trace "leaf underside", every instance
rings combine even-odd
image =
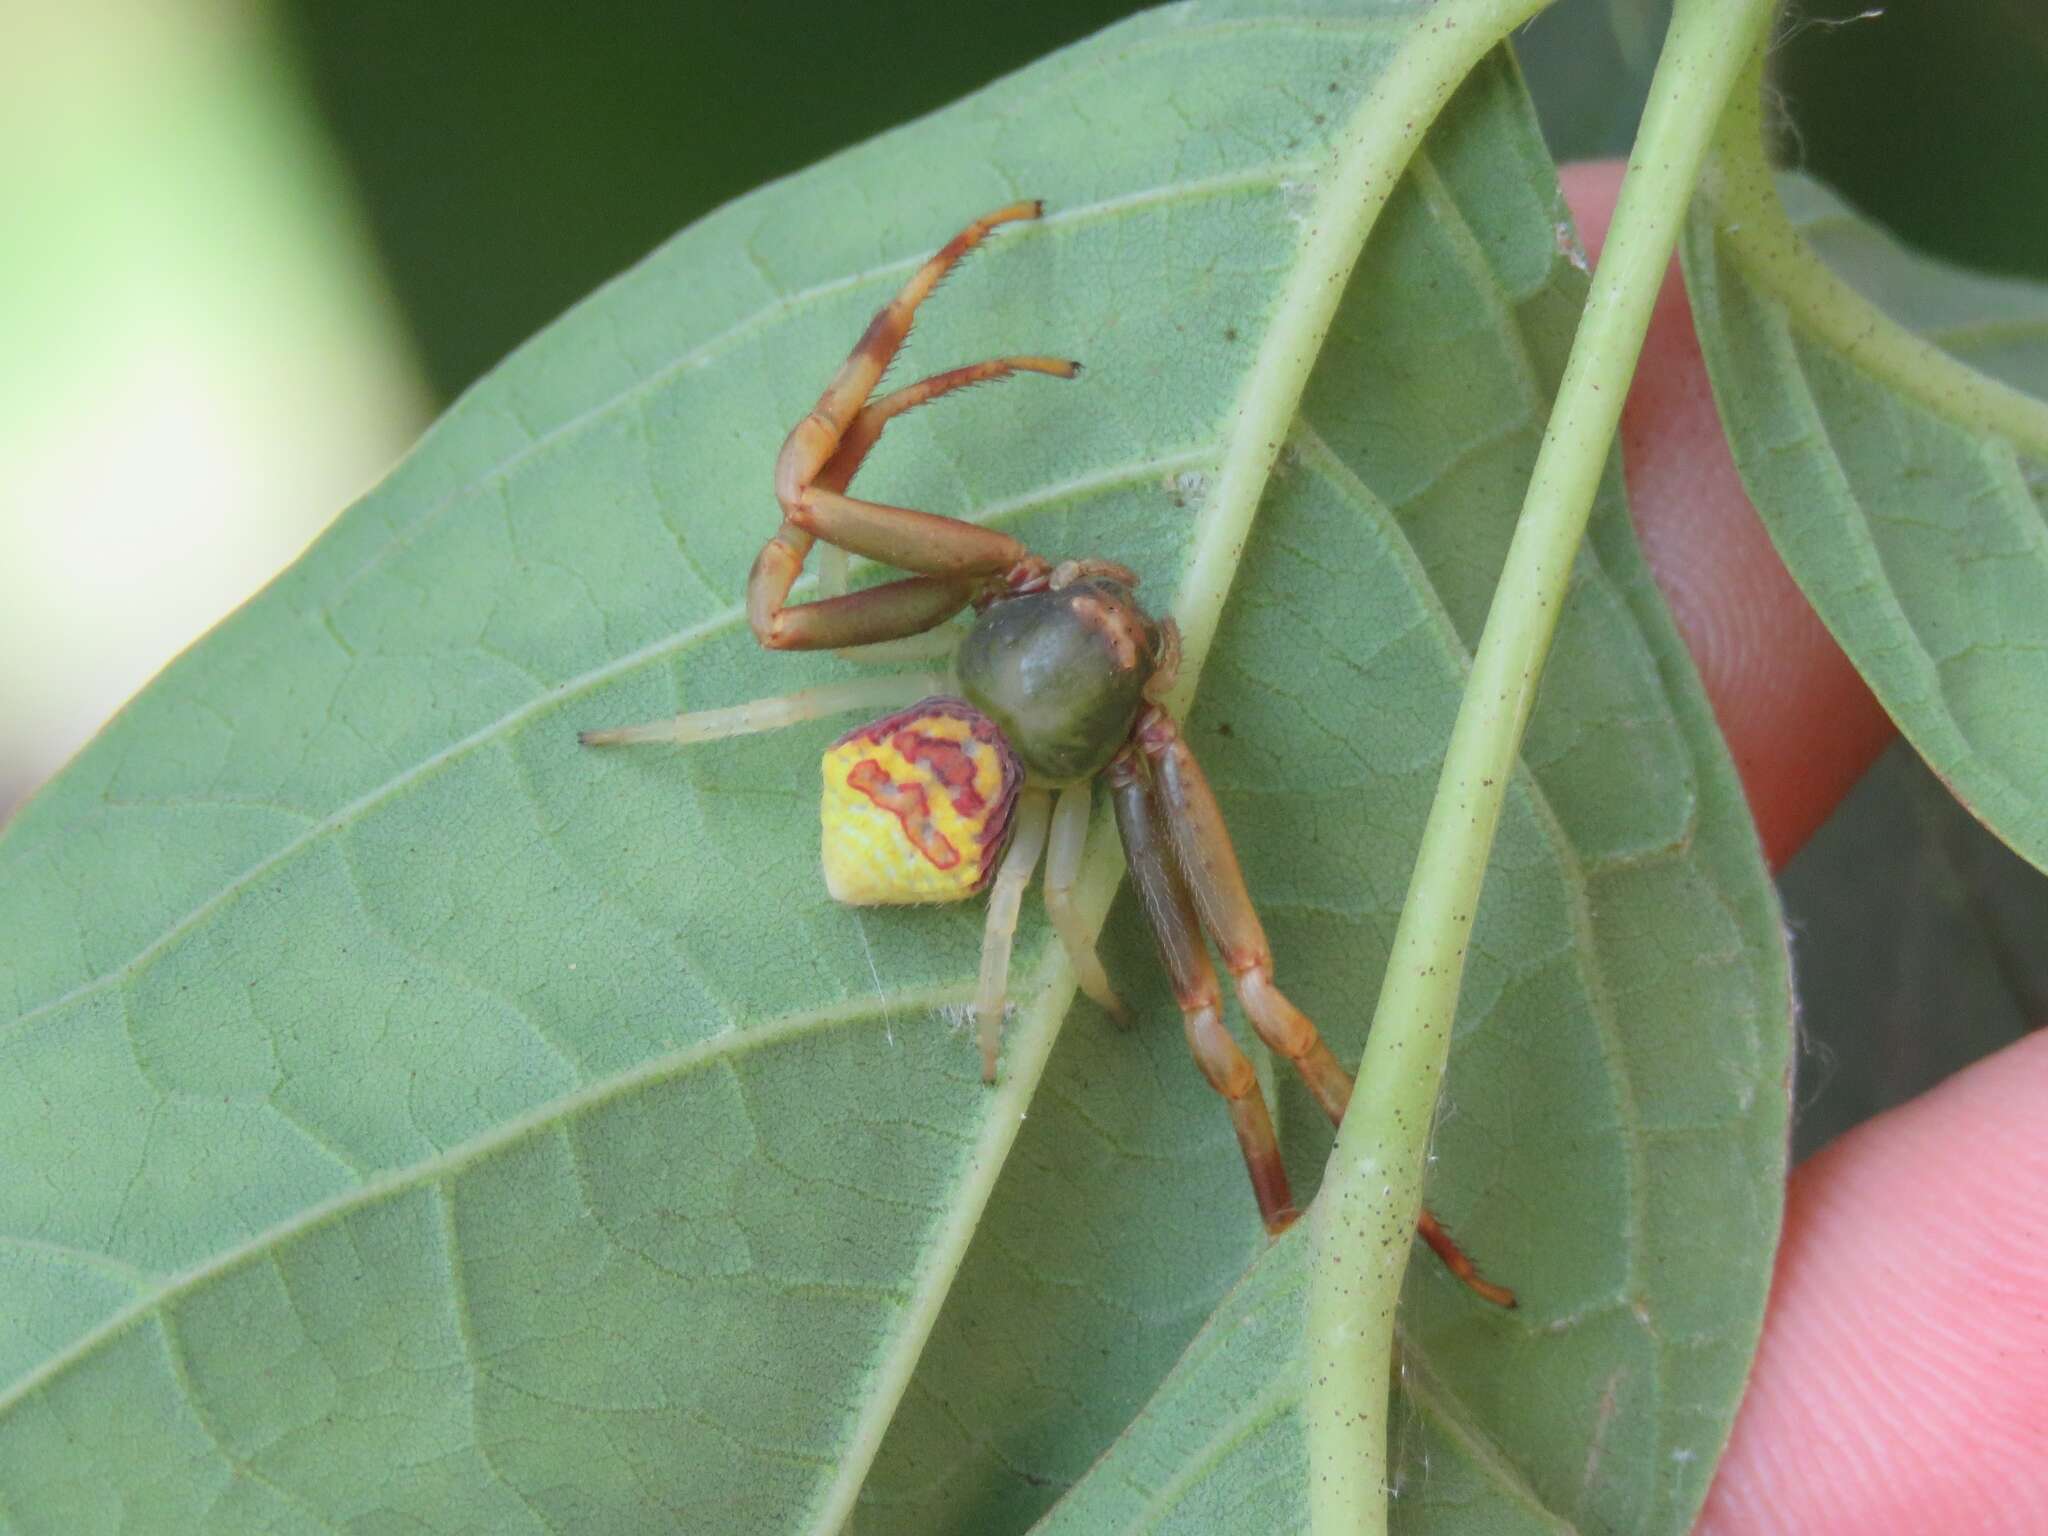
[[[1103,946],[1142,1023],[1123,1033],[1081,1003],[1035,909],[1020,932],[1003,1084],[989,1092],[951,1016],[972,988],[980,909],[845,910],[816,876],[816,753],[837,722],[680,752],[582,753],[575,730],[789,690],[855,669],[756,651],[736,599],[773,512],[766,466],[874,306],[964,217],[1021,195],[1047,195],[1051,216],[993,241],[928,307],[912,347],[920,370],[1019,349],[1076,354],[1092,366],[1074,386],[1024,380],[903,419],[860,483],[872,497],[997,521],[1043,551],[1127,560],[1160,610],[1203,539],[1205,503],[1341,130],[1416,25],[1409,6],[1275,16],[1224,5],[1155,12],[704,220],[543,334],[474,391],[286,576],[168,671],[6,830],[0,859],[0,1532],[834,1530],[1020,1530],[1083,1478],[1263,1246],[1225,1117],[1188,1059],[1134,910],[1118,901]],[[1410,1284],[1401,1507],[1412,1529],[1682,1529],[1703,1488],[1752,1348],[1776,1226],[1785,1129],[1786,976],[1767,883],[1698,691],[1636,561],[1616,493],[1582,562],[1480,913],[1430,1199],[1524,1307],[1494,1315],[1426,1268]],[[1243,554],[1189,729],[1218,785],[1291,991],[1354,1060],[1463,673],[1583,288],[1553,180],[1511,66],[1497,57],[1459,95],[1390,205],[1351,285]],[[1148,1415],[1056,1518],[1068,1530],[1142,1525],[1216,1531],[1300,1497],[1284,1341],[1232,1367],[1215,1325]],[[1291,1237],[1254,1269],[1222,1314],[1289,1329],[1302,1241]],[[1289,1083],[1276,1106],[1304,1196],[1329,1137]]]
[[[1776,1230],[1786,1128],[1788,986],[1773,902],[1755,884],[1755,853],[1737,787],[1683,651],[1640,559],[1612,474],[1567,605],[1487,880],[1434,1152],[1430,1200],[1491,1271],[1521,1287],[1522,1310],[1506,1315],[1474,1304],[1423,1255],[1409,1273],[1391,1452],[1394,1530],[1406,1532],[1686,1531],[1692,1527],[1747,1369]],[[1282,543],[1303,506],[1329,505],[1373,563],[1409,564],[1411,589],[1385,621],[1428,638],[1437,738],[1447,729],[1571,337],[1584,281],[1557,252],[1569,236],[1478,192],[1465,135],[1517,151],[1531,187],[1550,185],[1539,137],[1506,93],[1490,102],[1476,81],[1435,129],[1427,153],[1373,238],[1303,405],[1311,483],[1283,477],[1262,513],[1261,536]],[[1302,1322],[1309,1234],[1298,1229],[1273,1247],[1228,1297],[1125,1436],[1038,1529],[1047,1534],[1306,1529]],[[1491,413],[1491,464],[1404,483],[1394,464],[1439,421],[1470,425],[1510,391],[1527,403]],[[1458,313],[1495,320],[1460,369],[1423,386]],[[1413,844],[1404,841],[1382,875],[1370,993]],[[1228,625],[1217,667],[1263,675],[1247,633]],[[1435,761],[1400,801],[1377,811],[1419,828]],[[1289,1124],[1303,1153],[1327,1147],[1298,1095]],[[1401,412],[1385,420],[1379,380],[1403,380]],[[1268,558],[1254,549],[1239,579],[1248,583]],[[1263,668],[1288,666],[1278,645]]]
[[[1715,209],[1703,199],[1682,245],[1702,345],[1741,475],[1788,569],[1905,736],[1975,815],[2035,866],[2048,871],[2048,459],[2048,403],[2033,445],[2012,441],[1965,400],[1894,378],[1814,333],[1797,302],[1789,305],[1718,236]],[[1978,276],[1902,248],[1811,181],[1787,175],[1779,183],[1793,225],[1834,272],[1908,330],[1996,380],[2048,402],[2048,284]]]

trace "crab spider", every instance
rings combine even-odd
[[[945,677],[925,672],[834,685],[639,726],[583,732],[584,744],[691,743],[760,731],[860,708],[891,711],[837,739],[823,756],[823,866],[832,897],[853,904],[937,902],[991,891],[975,1009],[985,1082],[995,1078],[1011,942],[1025,886],[1044,852],[1046,909],[1084,992],[1116,1017],[1127,1018],[1070,896],[1086,836],[1094,779],[1106,775],[1127,859],[1201,1072],[1226,1102],[1265,1228],[1277,1235],[1298,1217],[1268,1110],[1252,1064],[1223,1023],[1221,990],[1203,936],[1214,943],[1259,1038],[1294,1067],[1332,1122],[1342,1119],[1353,1085],[1310,1021],[1275,984],[1272,954],[1209,783],[1163,701],[1177,670],[1180,638],[1172,620],[1154,621],[1134,599],[1135,574],[1107,560],[1049,561],[999,530],[846,494],[861,463],[892,418],[964,386],[1026,373],[1073,379],[1079,363],[1037,355],[1000,358],[941,372],[874,400],[870,396],[938,281],[998,225],[1038,217],[1038,201],[1009,205],[972,222],[921,267],[875,316],[813,409],[786,437],[773,478],[783,520],[750,572],[745,611],[763,647],[892,656],[971,605],[976,614]],[[1512,1307],[1512,1293],[1487,1282],[1426,1210],[1417,1229],[1452,1272],[1485,1300]],[[862,591],[845,591],[844,556],[851,553],[915,573]],[[815,600],[792,604],[789,597],[814,543],[833,551]]]

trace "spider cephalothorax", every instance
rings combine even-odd
[[[1126,571],[1098,567],[1099,574],[1075,574],[1064,581],[1062,566],[1045,587],[990,601],[961,643],[955,665],[963,697],[998,724],[1036,781],[1065,785],[1094,777],[1126,743],[1148,688],[1173,645],[1172,630],[1156,624],[1132,598],[1133,577]]]
[[[1137,604],[1133,572],[1104,560],[1049,562],[1001,530],[845,494],[863,460],[893,417],[963,386],[1026,372],[1073,379],[1080,365],[1060,358],[1012,356],[945,371],[873,400],[870,396],[937,281],[997,225],[1039,216],[1040,203],[1015,204],[974,221],[924,264],[873,320],[812,411],[787,436],[773,478],[784,521],[757,558],[747,585],[747,617],[758,640],[771,649],[817,650],[911,644],[971,605],[977,616],[963,637],[940,639],[951,669],[835,685],[635,727],[583,733],[586,744],[703,741],[883,704],[887,714],[836,739],[823,753],[822,841],[827,888],[836,900],[859,904],[948,901],[990,891],[976,1007],[985,1079],[995,1078],[1011,941],[1024,887],[1044,851],[1046,908],[1085,993],[1118,1017],[1126,1017],[1096,954],[1092,929],[1071,903],[1097,777],[1108,777],[1121,839],[1199,1068],[1226,1101],[1267,1230],[1278,1233],[1297,1217],[1273,1127],[1253,1065],[1223,1023],[1222,993],[1203,935],[1217,947],[1250,1025],[1294,1069],[1332,1120],[1342,1119],[1353,1085],[1312,1024],[1274,984],[1273,959],[1212,790],[1163,701],[1179,663],[1178,631]],[[1512,1293],[1487,1284],[1425,1210],[1419,1231],[1451,1269],[1486,1299],[1512,1306]],[[857,591],[846,590],[844,555],[856,554],[915,574]],[[808,554],[820,543],[831,553],[812,601],[789,601]]]

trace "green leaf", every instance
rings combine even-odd
[[[1461,1004],[1431,1198],[1497,1273],[1522,1287],[1522,1310],[1508,1316],[1477,1307],[1428,1263],[1408,1273],[1390,1449],[1396,1529],[1409,1532],[1685,1531],[1691,1528],[1738,1398],[1763,1305],[1777,1221],[1786,1129],[1786,977],[1774,903],[1755,883],[1754,843],[1717,733],[1637,551],[1611,474],[1539,697],[1478,916],[1472,984]],[[1439,232],[1454,222],[1426,191],[1449,121],[1439,124],[1422,171],[1374,235],[1345,313],[1376,316],[1341,326],[1307,393],[1303,432],[1358,444],[1359,473],[1330,481],[1344,518],[1419,559],[1409,629],[1428,636],[1440,719],[1449,720],[1521,501],[1522,477],[1434,486],[1413,499],[1376,493],[1374,485],[1424,422],[1472,417],[1475,378],[1518,379],[1528,396],[1498,427],[1512,463],[1533,460],[1584,289],[1549,230],[1478,200],[1455,203],[1474,249],[1504,254],[1489,306],[1503,322],[1494,361],[1433,389],[1418,383],[1442,329],[1409,330],[1405,298],[1457,267]],[[1124,1437],[1039,1528],[1046,1534],[1299,1529],[1307,1525],[1306,1241],[1293,1233],[1252,1268]],[[1357,380],[1395,374],[1413,392],[1396,423],[1359,413]],[[1542,288],[1518,291],[1505,277],[1515,252],[1540,272]],[[1579,936],[1559,945],[1538,936],[1555,922]],[[1405,866],[1394,863],[1375,887],[1397,892]],[[1378,342],[1361,353],[1343,342],[1353,328]],[[1264,531],[1284,526],[1284,500],[1275,498]],[[1418,193],[1432,216],[1403,218]],[[1493,1245],[1520,1227],[1505,1261]]]
[[[1800,1011],[1798,1092],[1793,1153],[1795,1163],[1868,1118],[1918,1095],[1964,1067],[2025,1036],[2048,1016],[2048,952],[2036,938],[2048,929],[2048,881],[1966,812],[1917,755],[1901,743],[1885,754],[1779,877],[1779,891],[1794,940]]]
[[[1558,626],[1612,455],[1624,404],[1714,125],[1768,29],[1772,0],[1678,0],[1658,60],[1652,90],[1541,441],[1485,622],[1471,656],[1356,1080],[1312,1216],[1315,1252],[1307,1299],[1309,1515],[1314,1536],[1388,1536],[1391,1487],[1389,1397],[1398,1381],[1396,1327],[1414,1226],[1428,1220],[1423,1192],[1430,1147],[1489,865]]]
[[[1977,816],[2036,866],[2048,870],[2048,380],[2048,285],[1973,275],[1900,249],[1813,184],[1787,177],[1782,208],[1761,159],[1753,113],[1734,117],[1724,130],[1719,174],[1709,177],[1682,246],[1695,317],[1720,409],[1745,484],[1792,575],[1907,738]]]
[[[915,361],[933,367],[1024,347],[1084,356],[1081,384],[1014,383],[901,421],[861,484],[878,497],[999,521],[1043,550],[1127,559],[1212,659],[1189,727],[1220,787],[1290,988],[1355,1059],[1455,696],[1581,288],[1554,183],[1510,65],[1483,67],[1394,193],[1405,143],[1358,141],[1358,124],[1408,98],[1417,135],[1455,81],[1440,23],[1499,10],[1357,5],[1286,16],[1231,5],[1156,12],[707,219],[537,339],[474,392],[289,574],[159,679],[0,839],[0,1530],[832,1530],[1020,1530],[1110,1442],[1262,1244],[1224,1115],[1186,1057],[1134,911],[1118,905],[1104,947],[1143,1024],[1119,1033],[1083,1003],[1035,911],[1020,936],[1002,1084],[990,1092],[949,1016],[973,986],[979,910],[850,911],[827,901],[816,876],[816,755],[833,723],[677,753],[582,753],[576,729],[783,691],[854,669],[757,651],[735,600],[773,513],[765,467],[878,301],[971,211],[1043,191],[1054,214],[992,242],[920,318]],[[1413,1356],[1460,1393],[1465,1425],[1563,1508],[1677,1508],[1703,1484],[1753,1339],[1781,1175],[1786,994],[1770,896],[1728,772],[1610,504],[1568,610],[1483,911],[1431,1199],[1525,1306],[1495,1317],[1433,1272],[1413,1282]],[[1278,1106],[1304,1195],[1327,1134],[1289,1083]],[[1394,192],[1363,267],[1332,231]],[[1107,907],[1118,860],[1099,842],[1086,891]],[[1344,296],[1326,345],[1304,294]]]

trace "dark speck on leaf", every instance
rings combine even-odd
[[[1228,722],[1220,722],[1216,727],[1218,735],[1228,738],[1234,735],[1232,728]]]

